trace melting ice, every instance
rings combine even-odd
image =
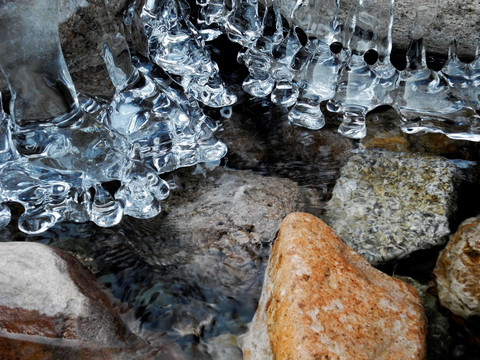
[[[436,2],[418,3],[410,37],[406,68],[400,72],[391,63],[394,0],[356,0],[345,16],[340,0],[299,0],[292,5],[288,14],[281,14],[274,0],[196,0],[195,13],[185,0],[159,0],[133,1],[124,16],[127,29],[137,26],[144,31],[146,56],[132,57],[125,39],[120,33],[104,33],[102,55],[116,90],[112,99],[102,100],[77,93],[64,60],[58,35],[59,9],[57,0],[5,1],[0,7],[1,50],[0,67],[8,82],[11,94],[9,115],[0,108],[1,131],[0,136],[0,228],[10,221],[8,202],[18,202],[26,209],[19,221],[20,230],[29,233],[41,233],[61,220],[92,221],[103,227],[117,224],[125,214],[139,218],[154,217],[161,209],[160,201],[169,195],[168,185],[159,177],[163,173],[201,162],[217,161],[225,155],[227,147],[213,136],[218,124],[203,113],[202,106],[218,108],[227,116],[236,100],[220,77],[218,65],[213,61],[205,44],[222,33],[242,47],[237,60],[248,68],[248,75],[241,85],[245,92],[256,97],[268,97],[274,104],[289,108],[289,120],[293,124],[319,130],[326,123],[320,105],[326,101],[329,110],[343,115],[338,131],[348,137],[360,138],[366,135],[365,115],[380,105],[392,106],[399,113],[403,130],[410,133],[422,131],[443,133],[452,138],[480,141],[479,117],[480,105],[480,47],[471,63],[463,63],[457,57],[455,40],[451,43],[448,60],[441,71],[427,68],[423,38],[434,17]],[[121,185],[115,189],[104,185],[116,181]]]

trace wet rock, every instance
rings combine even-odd
[[[147,358],[151,358],[150,348],[146,346],[142,349],[134,336],[125,329],[119,316],[114,312],[106,295],[100,288],[94,277],[89,273],[74,259],[60,250],[42,244],[22,242],[0,243],[0,358],[32,359],[63,358],[76,358],[81,355],[87,358],[112,359],[133,358],[136,352]]]
[[[208,345],[210,354],[213,360],[242,360],[243,356],[241,351],[237,343],[237,337],[232,334],[223,334],[211,339],[210,340]]]
[[[473,0],[462,1],[460,0],[454,1],[440,0],[438,3],[438,10],[436,19],[428,29],[429,33],[425,37],[425,43],[427,51],[445,56],[447,55],[449,41],[455,36],[459,43],[459,54],[468,59],[473,59],[477,42],[479,39],[477,35],[480,31],[480,24],[478,20],[480,9],[477,1]],[[393,32],[393,46],[403,50],[407,49],[409,41],[409,35],[411,31],[418,5],[418,2],[414,0],[395,0]],[[290,0],[280,0],[276,2],[283,14],[290,14],[297,2]],[[351,0],[345,0],[341,2],[341,17],[345,19],[355,1]],[[315,23],[313,20],[307,27],[307,33],[311,32],[315,34]],[[304,3],[310,4],[310,12],[314,11],[316,2],[321,0],[310,0]],[[304,25],[306,16],[309,10],[307,8],[305,16],[299,16],[296,20]]]
[[[456,233],[452,235],[446,247],[440,254],[435,271],[437,287],[441,304],[446,307],[455,314],[466,318],[472,316],[480,316],[480,217],[467,219],[461,224]]]
[[[443,158],[385,151],[365,151],[351,157],[342,170],[342,175],[335,186],[332,197],[328,204],[326,221],[347,244],[373,264],[377,264],[391,260],[405,257],[417,250],[424,249],[444,243],[449,232],[449,215],[454,212],[456,203],[457,169],[453,163]]]
[[[292,125],[287,118],[288,112],[284,109],[260,99],[248,103],[239,105],[239,109],[234,108],[234,113],[230,119],[222,121],[222,131],[215,133],[227,146],[229,150],[226,157],[228,166],[238,169],[252,169],[291,179],[302,185],[306,185],[317,192],[317,208],[324,208],[324,202],[328,197],[340,173],[340,169],[351,155],[353,150],[356,146],[354,141],[337,133],[338,125],[329,123],[319,131],[312,130]]]
[[[341,241],[327,225],[314,216],[303,213],[295,213],[287,216],[283,221],[269,261],[259,306],[247,334],[242,338],[244,359],[374,359],[422,359],[426,357],[425,348],[426,324],[420,299],[414,289],[402,281],[389,277],[372,267],[362,258]]]
[[[146,220],[127,218],[118,226],[118,231],[124,234],[129,246],[138,259],[147,264],[150,270],[145,271],[144,284],[130,284],[128,292],[121,284],[113,283],[113,292],[132,304],[144,313],[141,319],[142,325],[167,333],[173,338],[190,339],[204,332],[206,339],[226,332],[237,334],[245,331],[245,325],[254,313],[260,294],[264,270],[272,244],[282,219],[291,211],[297,211],[302,208],[304,191],[292,180],[264,176],[248,171],[241,171],[218,167],[211,172],[199,165],[195,175],[190,168],[174,172],[176,183],[170,195],[163,205],[164,212],[155,218]]]

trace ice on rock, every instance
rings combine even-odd
[[[396,84],[397,72],[390,62],[390,55],[392,44],[392,33],[394,0],[373,1],[369,0],[358,0],[348,21],[348,29],[344,46],[348,49],[349,55],[340,73],[336,92],[329,105],[329,109],[343,113],[343,121],[339,128],[339,132],[346,136],[353,138],[361,138],[366,135],[365,116],[371,110],[382,104],[388,104],[392,102],[390,93],[394,90]],[[368,51],[378,54],[378,58],[370,64],[365,61]]]
[[[224,25],[227,34],[229,39],[242,45],[243,46],[248,47],[256,41],[260,35],[262,30],[262,25],[258,10],[258,0],[232,0],[233,4],[233,7]]]
[[[283,31],[281,15],[276,7],[275,2],[272,5],[265,9],[262,24],[262,32],[256,42],[255,46],[251,46],[240,56],[241,60],[249,70],[249,74],[242,84],[244,91],[256,97],[265,97],[271,94],[274,87],[275,83],[270,71],[273,60],[273,49],[283,40]]]
[[[204,39],[200,33],[189,20],[188,11],[188,5],[181,0],[148,0],[144,5],[141,15],[144,22],[148,39],[150,54],[153,61],[169,73],[180,77],[179,81],[183,88],[198,100],[212,107],[218,107],[229,106],[236,102],[236,96],[228,91],[219,77],[217,64],[212,61],[209,54],[204,47]]]
[[[111,226],[117,224],[125,214],[143,219],[154,216],[162,210],[160,203],[169,193],[168,185],[158,174],[203,161],[218,161],[226,152],[226,146],[212,136],[218,125],[204,115],[197,101],[177,87],[172,80],[162,78],[151,63],[134,65],[125,39],[120,35],[105,34],[103,54],[108,72],[117,91],[110,102],[77,94],[61,51],[58,30],[58,4],[56,0],[22,1],[8,2],[0,7],[0,28],[6,36],[0,38],[1,53],[0,67],[7,80],[11,94],[10,117],[0,107],[0,209],[0,226],[6,226],[10,220],[10,212],[5,202],[18,202],[26,209],[19,219],[19,230],[33,234],[43,232],[59,221],[67,220],[79,222],[93,221],[100,226]],[[106,188],[103,184],[118,180],[120,185],[117,191]],[[221,103],[231,104],[232,100],[223,97]],[[218,80],[213,78],[218,88]]]
[[[334,96],[338,78],[338,73],[343,65],[345,53],[343,49],[336,53],[331,50],[332,44],[338,43],[341,25],[337,18],[340,2],[331,0],[329,1],[316,2],[315,14],[320,14],[321,18],[319,23],[324,25],[317,30],[321,37],[316,39],[310,39],[304,49],[306,55],[303,59],[299,59],[299,70],[296,76],[296,81],[299,86],[299,95],[295,104],[289,113],[289,121],[294,124],[311,129],[319,129],[323,127],[325,123],[324,116],[320,108],[320,103],[330,99]],[[300,19],[309,19],[312,15],[308,2],[297,7],[296,11]]]
[[[293,81],[295,74],[294,62],[295,57],[302,47],[302,45],[298,37],[297,32],[295,27],[291,27],[284,39],[273,49],[273,60],[271,68],[273,80],[276,82],[275,86],[271,94],[271,101],[275,104],[288,107],[294,104],[298,96],[298,86]]]
[[[400,74],[395,107],[401,116],[403,124],[402,129],[409,134],[422,131],[443,133],[454,139],[467,139],[479,141],[480,137],[478,125],[478,116],[473,111],[468,109],[468,98],[461,95],[461,83],[458,78],[458,72],[463,72],[462,77],[467,81],[468,76],[467,66],[461,70],[456,55],[455,45],[451,46],[449,59],[444,73],[427,68],[425,48],[423,42],[423,37],[435,15],[436,7],[436,2],[422,5],[417,8],[417,14],[411,36],[411,40],[407,55],[407,67]]]
[[[119,222],[124,214],[144,219],[156,215],[161,209],[161,202],[170,190],[159,174],[203,162],[217,162],[226,152],[226,146],[213,136],[219,125],[203,113],[202,105],[219,108],[222,117],[229,117],[236,98],[225,86],[205,44],[222,33],[243,47],[237,60],[245,65],[249,73],[241,87],[255,97],[269,97],[273,103],[289,108],[289,122],[312,129],[319,129],[326,123],[320,105],[327,101],[327,108],[344,116],[338,132],[355,139],[366,135],[365,115],[380,105],[390,105],[399,113],[404,131],[411,133],[422,131],[443,133],[452,138],[480,141],[480,46],[471,63],[463,63],[457,57],[455,40],[451,43],[447,62],[440,72],[427,68],[423,37],[432,22],[437,6],[437,1],[422,2],[416,5],[417,16],[412,28],[406,68],[400,72],[390,63],[394,0],[356,0],[345,22],[339,0],[298,0],[289,5],[288,14],[281,15],[274,0],[196,0],[199,18],[194,18],[186,0],[159,0],[133,1],[125,12],[124,24],[127,40],[108,24],[104,24],[103,55],[108,72],[116,90],[112,99],[98,99],[77,93],[64,60],[58,35],[59,5],[58,0],[5,0],[0,7],[0,67],[9,85],[11,100],[8,114],[0,108],[0,229],[11,220],[7,202],[18,202],[26,209],[19,222],[20,230],[30,233],[40,233],[63,219],[81,222],[91,220],[101,226],[110,226]],[[107,189],[105,183],[118,182],[118,190]],[[130,54],[127,39],[135,55]]]

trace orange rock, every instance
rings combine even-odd
[[[400,280],[392,278],[370,266],[367,261],[343,243],[325,223],[310,214],[302,213],[291,213],[283,221],[269,261],[259,305],[249,330],[241,340],[245,359],[305,360],[362,359],[425,359],[426,322],[420,298],[413,288]]]

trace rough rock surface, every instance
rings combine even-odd
[[[453,1],[443,0],[439,0],[437,16],[433,23],[429,28],[429,33],[425,35],[424,41],[427,51],[440,55],[446,56],[448,51],[448,44],[453,37],[456,37],[459,45],[459,54],[468,59],[472,59],[479,39],[480,27],[479,14],[480,16],[480,3],[475,0],[459,0]],[[393,46],[403,50],[407,49],[409,42],[409,36],[415,17],[415,11],[418,6],[418,1],[412,0],[395,0],[393,32]],[[297,2],[293,0],[276,0],[283,14],[290,14]],[[341,17],[345,18],[349,10],[355,2],[354,0],[343,0],[341,3]],[[316,1],[322,0],[310,0],[302,2],[305,4],[310,4],[313,12]],[[296,21],[305,21],[306,14],[302,14]],[[310,31],[315,33],[315,22],[311,23]]]
[[[223,342],[215,341],[209,337],[227,333],[234,334],[243,333],[255,310],[260,296],[264,271],[275,235],[283,218],[291,211],[297,211],[302,208],[303,189],[291,180],[264,176],[248,171],[241,171],[218,167],[211,172],[199,165],[193,175],[191,168],[176,171],[172,174],[176,179],[170,195],[163,204],[163,212],[153,219],[143,220],[126,217],[115,229],[116,237],[128,245],[128,249],[114,245],[119,250],[109,250],[109,258],[120,259],[114,270],[101,270],[104,279],[115,296],[130,304],[141,317],[139,321],[141,325],[167,337],[188,345],[194,359],[204,358],[198,354],[207,351],[215,351],[218,358],[224,349],[234,355],[235,349]],[[195,340],[199,333],[208,343],[208,350]],[[100,270],[103,264],[95,265]]]
[[[114,358],[131,358],[135,352],[133,342],[137,340],[126,330],[117,314],[113,311],[106,295],[99,287],[94,277],[89,273],[74,259],[62,251],[39,243],[20,242],[0,243],[0,358],[38,359],[54,358],[55,354],[69,358],[98,356],[99,359]]]
[[[440,253],[435,271],[437,287],[441,304],[449,309],[455,314],[466,318],[473,315],[480,316],[480,217],[465,220],[460,226],[455,234],[451,236],[450,240],[445,249]]]
[[[342,174],[335,187],[328,208],[326,221],[347,244],[373,264],[377,264],[391,260],[408,256],[412,252],[444,243],[449,232],[448,218],[455,208],[457,173],[455,165],[444,158],[386,151],[365,151],[351,157],[342,170]]]
[[[301,360],[324,359],[422,359],[426,357],[425,348],[426,324],[420,299],[415,290],[404,282],[390,277],[373,268],[360,256],[343,243],[326,224],[314,216],[303,213],[294,213],[287,216],[283,221],[269,261],[259,306],[247,334],[243,338],[244,359],[292,359]]]
[[[291,180],[259,175],[249,171],[239,171],[219,167],[212,171],[207,171],[203,174],[191,175],[191,169],[186,169],[182,172],[177,172],[177,189],[173,190],[163,206],[163,214],[152,219],[139,221],[134,219],[128,219],[119,226],[123,228],[136,227],[141,234],[145,228],[145,237],[138,237],[131,240],[131,246],[138,255],[149,264],[165,267],[175,267],[179,273],[189,274],[188,278],[180,280],[193,286],[208,289],[215,300],[229,298],[244,299],[246,304],[252,302],[252,298],[258,298],[261,286],[261,277],[272,242],[283,218],[289,213],[301,209],[304,195],[301,188]],[[154,239],[147,235],[150,229],[156,229]]]

